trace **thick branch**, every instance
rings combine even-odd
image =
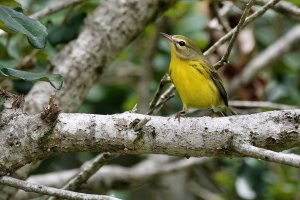
[[[52,127],[42,121],[38,115],[27,116],[21,113],[16,114],[7,112],[2,114],[1,124],[2,128],[0,132],[0,166],[2,174],[12,171],[19,167],[31,162],[47,158],[56,154],[67,152],[89,151],[108,152],[116,152],[126,154],[146,154],[150,153],[183,156],[241,156],[232,149],[232,138],[237,135],[250,139],[252,144],[258,147],[278,151],[287,149],[300,145],[300,109],[296,110],[277,111],[248,115],[213,118],[209,117],[193,118],[184,118],[179,122],[173,117],[146,116],[141,114],[129,113],[110,115],[72,114],[60,114],[57,121],[56,125]],[[137,122],[146,118],[151,120],[138,131],[133,131]]]
[[[58,73],[64,75],[64,83],[63,88],[57,93],[59,107],[65,112],[77,111],[90,88],[99,77],[105,66],[109,65],[118,54],[125,47],[151,22],[161,13],[175,3],[175,0],[147,0],[143,1],[129,0],[122,1],[116,0],[107,0],[102,3],[86,21],[85,26],[76,40],[68,44],[64,48],[59,54],[57,58],[53,59],[51,63],[55,66],[53,73]],[[53,88],[47,84],[40,82],[35,85],[26,98],[25,110],[31,113],[35,113],[47,104],[48,98],[53,91]]]
[[[52,59],[51,63],[54,68],[54,73],[61,73],[64,77],[64,84],[62,89],[58,92],[57,97],[59,108],[66,112],[77,111],[87,93],[93,84],[99,77],[102,73],[104,67],[108,65],[119,53],[125,47],[150,23],[158,16],[176,2],[176,0],[147,0],[143,1],[129,0],[120,1],[118,0],[108,0],[100,2],[102,3],[86,21],[85,25],[77,39],[65,46],[56,58]],[[40,82],[35,85],[26,97],[24,110],[28,113],[37,113],[41,111],[43,106],[47,105],[48,99],[54,90],[49,84]],[[22,170],[17,173],[23,177],[27,177],[31,170]]]

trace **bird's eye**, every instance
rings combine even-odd
[[[183,41],[179,41],[178,45],[179,44],[181,46],[185,46],[185,42]]]

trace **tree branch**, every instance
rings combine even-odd
[[[113,0],[106,0],[101,3],[91,16],[86,19],[86,23],[77,39],[66,45],[56,58],[52,59],[51,63],[54,66],[53,73],[58,73],[64,75],[64,83],[63,88],[56,94],[59,108],[66,112],[70,112],[77,111],[90,88],[102,73],[103,69],[118,55],[120,51],[124,48],[151,22],[158,16],[175,3],[177,0],[148,0],[144,1],[128,0],[123,1]],[[27,113],[34,114],[40,112],[47,103],[49,96],[54,92],[53,88],[47,84],[40,82],[34,85],[34,86],[26,97],[24,109]],[[32,167],[29,167],[24,170],[18,170],[18,174],[24,178],[28,176]],[[7,195],[11,195],[13,191],[6,195],[7,191],[2,191],[0,196]]]
[[[233,47],[233,45],[238,35],[238,34],[242,28],[246,18],[254,2],[254,0],[249,0],[249,2],[247,3],[242,15],[237,26],[236,25],[235,30],[232,35],[228,45],[227,49],[225,53],[221,59],[221,60],[216,63],[213,67],[216,69],[218,69],[224,65],[224,64],[228,63],[228,59],[230,55],[231,51]]]
[[[84,151],[105,152],[114,152],[124,154],[164,154],[180,156],[241,156],[232,149],[232,140],[233,136],[238,135],[251,138],[251,143],[258,147],[277,151],[291,148],[300,145],[300,133],[299,129],[300,115],[300,110],[276,111],[247,115],[213,118],[209,117],[191,118],[184,118],[179,122],[173,117],[146,116],[141,114],[129,113],[110,115],[72,114],[60,114],[54,127],[43,122],[38,115],[25,115],[21,113],[16,114],[12,111],[2,112],[0,123],[1,128],[0,133],[0,170],[2,174],[10,172],[28,163],[47,158],[59,153]],[[134,131],[134,124],[146,118],[151,120],[138,131]],[[135,142],[139,136],[139,143]]]
[[[150,100],[151,96],[150,87],[153,74],[153,61],[157,51],[158,43],[160,35],[160,33],[162,29],[165,25],[165,18],[161,18],[155,27],[154,33],[153,34],[149,40],[147,46],[148,47],[145,53],[144,59],[143,62],[143,68],[141,71],[141,76],[139,80],[138,89],[138,109],[139,113],[145,113],[148,109],[148,104]]]
[[[69,0],[67,1],[57,2],[50,5],[42,10],[31,15],[30,16],[31,18],[36,19],[40,19],[44,17],[52,14],[59,11],[63,10],[63,9],[71,7],[83,2],[83,0]]]
[[[55,66],[53,72],[64,75],[64,84],[61,90],[57,94],[58,106],[65,112],[72,112],[77,111],[90,88],[102,73],[105,66],[109,65],[118,54],[124,48],[151,22],[159,15],[176,2],[175,0],[148,0],[144,1],[128,0],[123,1],[115,0],[107,0],[102,2],[100,6],[94,11],[94,13],[85,20],[85,25],[77,39],[66,45],[56,58],[52,59],[51,63]],[[47,84],[39,82],[32,89],[26,97],[25,111],[31,113],[35,113],[40,110],[47,103],[49,95],[53,92],[53,88]]]
[[[155,106],[154,108],[153,106],[153,110],[150,110],[148,114],[155,114],[162,108],[165,103],[175,96],[175,91],[176,89],[174,84],[171,84],[170,87],[165,90],[160,96]]]
[[[294,167],[300,168],[300,157],[299,155],[283,153],[276,152],[257,147],[253,146],[253,145],[241,142],[237,140],[233,143],[233,145],[235,150],[242,154],[246,156],[253,157],[255,158],[273,162],[284,164]]]
[[[212,4],[213,11],[215,14],[215,16],[218,22],[221,26],[224,32],[228,32],[232,29],[231,28],[229,24],[227,20],[226,22],[226,18],[225,16],[221,14],[222,10],[222,9],[219,8],[219,2],[216,1],[212,2],[213,6]]]
[[[273,7],[274,10],[293,19],[299,21],[300,21],[300,8],[296,6],[296,5],[286,1],[283,1],[279,2],[275,5]],[[256,3],[262,5],[266,4],[269,1],[267,0],[257,0]]]
[[[170,78],[168,74],[165,74],[161,80],[154,96],[149,105],[149,110],[147,114],[150,115],[152,115],[154,112],[156,110],[164,103],[169,99],[173,92],[174,91],[170,91],[175,89],[175,87],[171,82]],[[171,86],[165,91],[168,91],[167,93],[165,92],[164,93],[164,88],[167,83],[171,83]],[[174,89],[169,89],[172,88]]]
[[[270,1],[266,4],[259,10],[254,13],[248,17],[246,19],[244,23],[241,27],[242,28],[246,26],[257,18],[264,14],[267,10],[276,4],[279,0],[274,0]],[[231,30],[231,31],[226,34],[221,38],[205,52],[204,53],[205,56],[209,55],[213,52],[223,44],[227,41],[229,40],[236,30],[236,27]]]
[[[280,110],[295,109],[299,109],[299,107],[295,106],[288,105],[275,103],[266,101],[246,101],[230,100],[229,103],[229,105],[233,107],[244,108],[266,108]]]
[[[107,162],[119,156],[117,155],[119,154],[113,154],[106,152],[101,154],[100,154],[94,158],[92,160],[85,163],[84,164],[82,171],[81,171],[64,185],[61,189],[65,190],[69,190],[73,191],[80,187],[83,183],[84,183],[93,175]],[[57,198],[53,197],[51,197],[47,199],[50,200],[54,200]]]
[[[132,189],[140,186],[151,180],[173,173],[191,169],[197,166],[199,166],[213,159],[210,158],[191,158],[187,159],[185,158],[173,161],[163,155],[155,155],[157,156],[150,155],[149,158],[131,167],[126,167],[110,165],[111,166],[104,166],[93,176],[88,181],[84,186],[89,192],[100,193],[104,191],[100,189]],[[34,175],[29,178],[28,181],[39,184],[44,184],[53,187],[61,187],[61,183],[65,182],[73,176],[78,173],[79,170],[75,169],[71,169],[73,170],[68,170],[39,175]],[[34,197],[27,193],[21,191],[13,198],[17,199],[24,198],[28,199]]]
[[[47,195],[51,195],[67,199],[85,199],[106,200],[118,200],[118,198],[100,195],[93,195],[75,192],[68,191],[60,189],[53,188],[42,185],[37,184],[24,181],[16,179],[11,177],[5,176],[4,176],[0,178],[0,183],[7,185],[24,190],[30,192],[34,192]]]
[[[229,90],[230,92],[235,91],[236,91],[238,87],[241,87],[241,85],[247,85],[256,75],[259,71],[267,67],[270,67],[273,62],[274,62],[282,56],[287,52],[291,50],[294,46],[298,44],[300,40],[300,25],[298,25],[294,27],[287,33],[279,39],[265,50],[257,56],[246,65],[244,71],[232,80],[230,84]]]

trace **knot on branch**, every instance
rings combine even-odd
[[[12,101],[11,106],[11,108],[17,110],[15,109],[22,108],[23,108],[24,102],[25,104],[25,99],[23,94],[19,95],[17,95],[3,89],[0,89],[0,111],[2,107],[2,104],[3,106],[5,100],[8,99]]]
[[[53,123],[57,120],[58,116],[61,111],[58,107],[58,106],[55,101],[55,94],[52,94],[50,97],[48,106],[44,106],[43,109],[43,111],[41,113],[41,119],[42,119],[48,123]]]
[[[133,142],[134,148],[135,149],[136,147],[142,145],[140,144],[144,144],[144,135],[146,133],[142,130],[145,125],[152,119],[150,118],[143,118],[145,119],[140,120],[142,119],[136,119],[129,124],[129,128],[132,128],[136,133],[137,131],[137,136],[134,140]]]
[[[132,122],[129,124],[129,128],[133,128],[134,131],[137,132],[141,130],[151,119],[149,118],[145,118],[141,120],[140,119],[136,119]]]

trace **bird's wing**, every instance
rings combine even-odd
[[[228,106],[228,102],[227,95],[226,91],[222,83],[222,81],[218,74],[215,70],[211,70],[210,75],[211,78],[218,89],[219,92],[223,100],[225,105]]]
[[[201,58],[199,63],[199,61],[193,62],[195,61],[189,62],[189,65],[195,68],[196,68],[196,70],[202,74],[210,74],[209,75],[211,79],[212,79],[218,90],[222,99],[223,99],[225,105],[228,106],[228,102],[227,95],[226,91],[222,83],[222,81],[218,74],[216,70],[213,69],[213,67],[211,67],[205,57],[203,55],[202,60]],[[202,71],[202,70],[207,71],[204,73]],[[199,64],[200,62],[200,66]]]

